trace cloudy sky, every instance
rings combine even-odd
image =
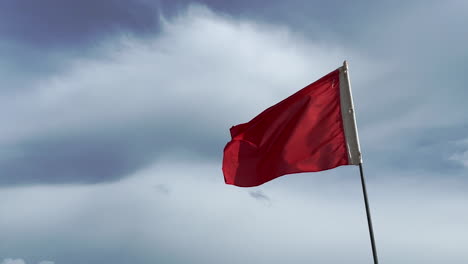
[[[462,0],[444,1],[308,1],[208,0],[202,1],[100,0],[2,0],[0,6],[0,264],[203,263],[351,263],[372,263],[367,227],[357,167],[347,166],[324,172],[289,175],[254,188],[241,188],[225,185],[221,170],[222,150],[229,138],[229,126],[247,121],[264,109],[340,66],[345,59],[349,61],[359,131],[380,263],[414,264],[468,263],[468,89],[466,83],[468,68],[468,3]]]

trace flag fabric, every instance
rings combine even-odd
[[[283,175],[295,173],[322,171],[344,165],[359,165],[361,159],[347,66],[346,61],[344,66],[339,68],[264,111],[247,123],[236,125],[230,129],[232,140],[224,147],[223,170],[225,183],[243,187],[257,186]]]

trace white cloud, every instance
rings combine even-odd
[[[456,141],[455,144],[458,148],[460,150],[456,152],[451,155],[448,159],[456,162],[463,166],[463,167],[468,168],[468,138],[465,139]]]
[[[26,264],[26,262],[22,259],[17,259],[5,258],[0,264]],[[55,264],[55,262],[51,261],[41,261],[37,263],[40,264]]]
[[[0,263],[3,264],[25,264],[24,260],[22,259],[16,259],[6,258]]]
[[[468,168],[468,150],[460,153],[456,153],[452,155],[449,159],[455,161],[459,162],[462,165],[467,168]]]

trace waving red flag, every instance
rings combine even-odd
[[[350,87],[346,64],[264,111],[249,122],[235,126],[230,129],[232,139],[224,149],[223,168],[225,183],[243,187],[257,186],[285,174],[320,171],[334,168],[343,165],[358,165],[361,160]]]

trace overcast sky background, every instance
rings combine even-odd
[[[324,172],[288,175],[254,188],[241,188],[225,185],[221,169],[222,150],[229,138],[229,127],[249,120],[264,109],[340,66],[345,58],[349,62],[359,131],[380,263],[415,264],[468,263],[468,89],[466,83],[468,68],[468,1],[394,1],[383,3],[372,1],[234,1],[66,0],[3,0],[0,4],[0,264],[159,263],[372,263],[367,227],[357,167],[347,166]]]

